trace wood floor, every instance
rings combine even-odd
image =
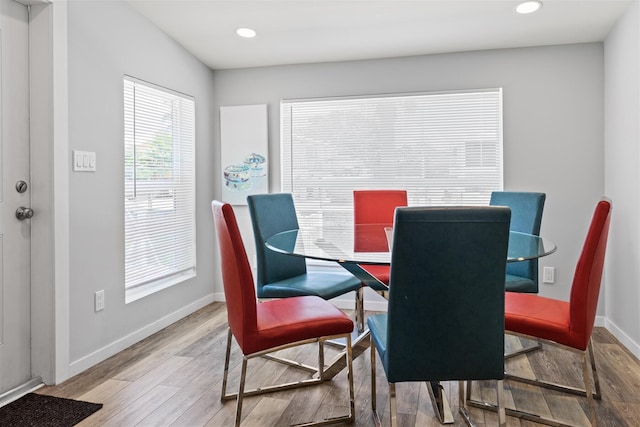
[[[82,422],[79,426],[232,426],[236,401],[220,402],[220,396],[227,328],[225,304],[214,303],[84,372],[55,387],[43,387],[39,393],[103,403],[102,409]],[[598,327],[593,335],[603,398],[596,403],[599,426],[640,426],[640,363],[606,330]],[[347,379],[343,372],[330,381],[318,386],[244,399],[243,426],[283,426],[347,413]],[[567,395],[505,380],[507,403],[520,409],[533,410],[579,425],[588,425],[586,399]],[[546,346],[543,350],[507,362],[506,371],[527,374],[534,372],[539,377],[580,386],[581,371],[578,355]],[[402,383],[397,385],[400,426],[441,426],[436,419],[424,383]],[[354,378],[356,405],[356,420],[353,426],[372,426],[369,357],[368,350],[354,360]],[[256,386],[256,381],[290,380],[300,375],[297,370],[259,357],[250,361],[248,375],[254,380],[246,386]],[[378,365],[376,382],[378,390],[378,409],[388,411],[387,383],[382,368]],[[457,382],[445,382],[444,387],[450,397],[456,426],[465,425],[457,410]],[[297,357],[310,364],[317,358],[315,347],[307,346],[300,349],[289,349],[287,357]],[[471,415],[479,426],[493,426],[497,423],[495,414],[472,408]],[[234,342],[229,389],[233,392],[238,383],[240,354]],[[477,391],[487,400],[494,399],[491,382],[474,385],[474,395]],[[507,416],[507,425],[525,427],[539,425]],[[516,349],[521,342],[509,336],[506,344]],[[386,411],[383,421],[388,426],[389,420]],[[327,348],[328,353],[336,353],[335,349]]]

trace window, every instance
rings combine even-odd
[[[315,226],[330,222],[349,223],[352,219],[352,190],[357,189],[407,189],[410,205],[455,205],[488,204],[491,191],[502,189],[503,178],[502,157],[502,89],[467,91],[299,100],[285,100],[281,102],[282,189],[294,195],[300,226]]]
[[[127,303],[195,276],[196,261],[195,248],[194,113],[195,107],[193,98],[126,76],[124,80],[124,180],[125,268],[125,290]]]

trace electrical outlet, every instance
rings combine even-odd
[[[100,291],[95,292],[95,312],[100,311],[104,309],[105,307],[105,299],[104,290],[100,290]]]
[[[552,284],[555,282],[555,268],[553,267],[544,267],[543,270],[543,283],[547,283]]]

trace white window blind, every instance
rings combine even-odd
[[[195,275],[196,260],[195,247],[195,175],[194,147],[195,107],[193,98],[125,76],[124,81],[124,168],[125,278],[126,298],[127,302],[179,282]]]
[[[484,90],[393,95],[364,97],[288,100],[281,101],[281,121],[282,191],[293,193],[301,227],[319,225],[330,222],[349,223],[352,219],[352,193],[354,189],[407,189],[409,205],[457,205],[488,204],[491,191],[503,189],[502,140],[502,94],[500,88]]]

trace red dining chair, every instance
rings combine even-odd
[[[214,200],[211,204],[220,252],[222,276],[229,324],[222,387],[221,400],[237,399],[235,422],[236,427],[241,423],[243,397],[289,389],[321,383],[325,380],[324,367],[324,341],[339,338],[346,340],[347,375],[349,386],[349,411],[348,415],[308,423],[303,425],[321,425],[354,421],[355,407],[352,367],[351,331],[353,330],[353,322],[349,317],[327,301],[317,296],[302,296],[265,301],[259,304],[257,302],[253,276],[233,210],[231,205]],[[257,388],[252,390],[245,390],[247,363],[249,359],[291,347],[318,342],[318,369],[295,363],[295,366],[305,368],[313,373],[312,377],[301,381]],[[230,359],[232,336],[234,337],[243,354],[239,389],[237,393],[227,394],[226,390]]]
[[[384,252],[389,251],[388,242],[384,228],[392,226],[396,207],[404,207],[408,205],[406,190],[354,190],[353,195],[354,223],[354,252]],[[389,282],[390,267],[381,265],[361,265],[360,267],[388,287]],[[385,286],[377,286],[369,284],[375,291],[387,291]]]
[[[590,418],[592,426],[596,426],[594,399],[601,399],[600,390],[591,336],[594,325],[605,257],[612,205],[609,199],[603,198],[596,206],[583,248],[576,266],[569,301],[564,301],[543,297],[536,294],[507,292],[505,299],[505,330],[512,334],[529,338],[541,339],[545,343],[557,346],[580,354],[585,388],[581,389],[553,383],[546,381],[521,377],[506,373],[504,378],[568,393],[584,396],[588,399]],[[533,414],[508,408],[506,414],[554,426],[569,425]],[[595,392],[591,388],[590,370],[592,372]]]

